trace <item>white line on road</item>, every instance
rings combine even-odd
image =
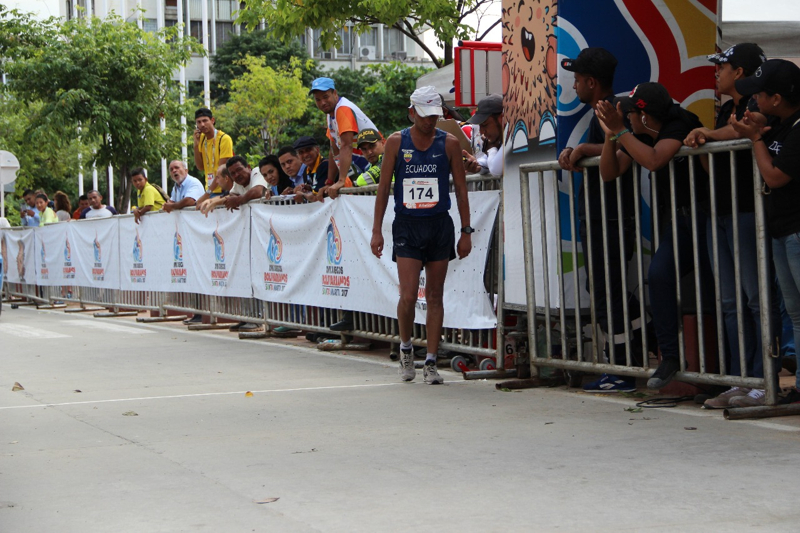
[[[54,403],[16,406],[1,406],[0,410],[6,410],[40,408],[62,406],[66,406],[123,402],[168,399],[173,399],[230,395],[244,395],[248,392],[257,394],[297,392],[344,389],[369,388],[383,387],[400,385],[405,386],[414,385],[414,383],[405,383],[396,382],[392,383],[347,385],[300,388],[259,390],[249,391],[236,391],[203,393],[176,395],[111,399],[87,401]],[[452,382],[451,385],[456,384],[461,382]]]
[[[69,335],[55,332],[20,324],[8,323],[0,324],[0,333],[4,333],[18,337],[29,339],[42,339],[65,338],[71,337]]]
[[[136,326],[128,326],[95,319],[77,319],[70,321],[70,326],[75,326],[91,328],[117,333],[136,334],[151,334],[155,332],[153,331]]]

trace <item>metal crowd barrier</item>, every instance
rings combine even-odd
[[[692,351],[697,350],[697,368],[690,371],[687,359],[687,341],[682,312],[678,320],[680,371],[677,377],[686,382],[765,389],[767,405],[776,405],[778,392],[775,364],[777,354],[770,341],[773,323],[772,315],[775,280],[771,272],[760,176],[755,163],[753,176],[737,176],[734,156],[737,151],[753,149],[749,140],[707,143],[699,149],[682,148],[675,157],[688,157],[690,170],[693,271],[693,279],[676,279],[679,312],[685,300],[694,298],[698,338],[692,340]],[[620,246],[620,257],[608,257],[609,234],[605,194],[601,194],[601,219],[591,220],[588,195],[585,195],[587,236],[591,236],[591,224],[602,223],[606,294],[611,294],[609,268],[620,268],[633,279],[639,306],[632,314],[628,294],[623,295],[625,365],[615,364],[615,338],[600,331],[596,313],[599,305],[606,306],[609,330],[614,331],[610,300],[595,300],[592,254],[586,252],[592,247],[591,237],[579,247],[577,236],[577,203],[572,173],[567,173],[565,192],[569,198],[570,250],[566,249],[561,233],[562,206],[559,200],[559,177],[562,172],[557,161],[520,165],[520,185],[527,307],[528,319],[528,345],[539,349],[531,349],[531,372],[535,373],[537,367],[552,367],[570,371],[648,377],[654,373],[648,358],[647,311],[659,302],[650,302],[645,286],[646,280],[641,189],[641,169],[634,164],[633,196],[635,235],[634,256],[631,264],[626,264],[624,247]],[[699,172],[700,156],[719,152],[730,153],[736,284],[740,287],[741,258],[739,252],[738,208],[736,196],[737,179],[752,179],[755,196],[755,210],[761,331],[765,332],[762,347],[764,377],[749,376],[745,362],[745,342],[742,332],[743,311],[746,307],[741,289],[736,291],[739,331],[740,375],[732,375],[727,370],[724,327],[721,306],[716,196],[711,194],[710,209],[714,286],[714,311],[704,309],[703,285],[700,276],[700,254],[709,254],[699,243],[699,231],[706,232],[706,227],[698,228],[698,209],[694,191]],[[659,245],[658,200],[655,174],[651,173],[652,249],[654,255]],[[640,317],[643,360],[640,367],[632,361],[632,317],[636,310]],[[714,371],[706,340],[705,322],[710,318],[717,329],[714,341],[719,369]],[[560,305],[550,305],[550,290],[546,289],[537,302],[536,281],[543,281],[542,287],[549,288],[554,275],[557,279]],[[539,236],[534,236],[531,205],[531,181],[536,188],[539,205]],[[583,252],[589,284],[589,302],[581,302],[583,279],[579,270],[579,249]],[[535,243],[546,242],[549,227],[553,225],[558,249],[549,251],[546,246],[535,247]],[[617,219],[623,220],[622,183],[616,179]],[[599,166],[599,156],[581,161],[584,181],[588,178],[587,168]],[[571,253],[574,267],[570,274],[563,274],[562,253]],[[713,157],[709,157],[709,187],[714,191],[716,176]],[[670,164],[670,193],[672,206],[675,201],[674,160]],[[556,252],[557,273],[549,269],[548,254]],[[543,257],[541,272],[534,272],[534,253]],[[677,250],[676,216],[670,216],[673,232],[673,247]],[[683,283],[694,281],[694,295],[681,290]],[[604,337],[611,337],[606,360],[603,356]],[[575,304],[570,308],[564,305],[566,295],[571,297]],[[552,182],[553,197],[548,198],[547,183]],[[622,224],[613,223],[619,227],[619,239],[622,240]],[[567,293],[568,280],[575,294]],[[592,343],[588,354],[583,342]]]

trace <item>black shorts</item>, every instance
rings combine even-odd
[[[396,262],[396,257],[410,258],[422,261],[423,265],[428,262],[447,260],[452,260],[456,258],[455,247],[455,231],[453,222],[448,212],[430,216],[406,216],[397,214],[392,225],[393,243],[394,241],[392,259]]]

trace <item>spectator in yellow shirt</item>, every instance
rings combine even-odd
[[[48,206],[48,199],[47,195],[43,193],[38,193],[35,198],[35,205],[39,213],[39,227],[43,226],[47,224],[55,223],[59,222],[56,214],[53,209]]]
[[[222,189],[215,185],[209,190],[219,166],[226,163],[233,155],[233,145],[231,136],[215,128],[215,119],[211,111],[206,108],[198,108],[195,114],[195,121],[196,129],[194,133],[194,159],[196,167],[204,173],[206,189],[212,198],[222,194]]]
[[[137,206],[132,210],[137,224],[140,222],[141,216],[150,211],[159,211],[164,206],[165,200],[159,191],[153,185],[149,183],[142,168],[135,168],[131,173],[132,183],[136,190],[137,202]]]

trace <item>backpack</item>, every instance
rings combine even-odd
[[[151,183],[151,184],[159,193],[164,201],[165,202],[169,202],[170,198],[161,186],[153,183]]]

